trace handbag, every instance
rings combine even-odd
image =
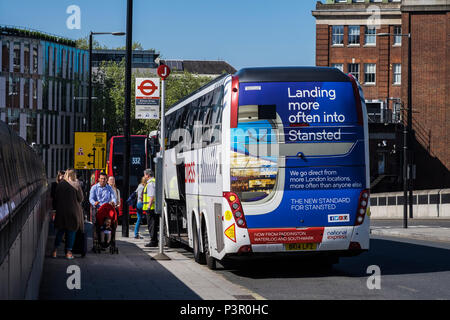
[[[129,197],[126,202],[127,202],[128,205],[134,207],[132,208],[136,208],[137,202],[137,193],[135,190]]]

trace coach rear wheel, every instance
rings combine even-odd
[[[195,219],[194,218],[192,227],[193,229],[193,243],[194,259],[197,263],[201,264],[205,264],[206,263],[204,254],[201,252],[200,251],[200,246],[198,233]]]
[[[206,227],[204,223],[201,225],[203,226],[202,230],[203,250],[205,258],[206,263],[209,269],[214,270],[216,269],[216,259],[210,255],[210,251],[208,237]]]

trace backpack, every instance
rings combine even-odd
[[[129,197],[126,202],[127,202],[128,205],[134,207],[132,208],[136,208],[137,202],[137,193],[135,190]]]

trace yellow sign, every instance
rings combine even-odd
[[[228,228],[225,230],[225,235],[231,240],[235,242],[236,242],[235,228],[235,224],[232,225]]]
[[[232,215],[231,211],[226,211],[225,214],[225,218],[227,221],[231,220],[232,216]]]
[[[317,243],[287,243],[289,244],[285,244],[285,248],[287,251],[306,250],[316,250],[317,248]]]
[[[105,169],[106,165],[106,140],[107,136],[105,132],[75,132],[74,155],[74,169]]]

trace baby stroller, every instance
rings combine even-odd
[[[100,208],[96,210],[93,237],[93,253],[101,253],[102,250],[105,250],[109,247],[110,254],[117,254],[120,252],[116,246],[115,236],[117,225],[117,213],[114,207],[108,203],[104,203]],[[111,219],[111,238],[108,246],[101,242],[101,229],[103,225],[106,218]]]

